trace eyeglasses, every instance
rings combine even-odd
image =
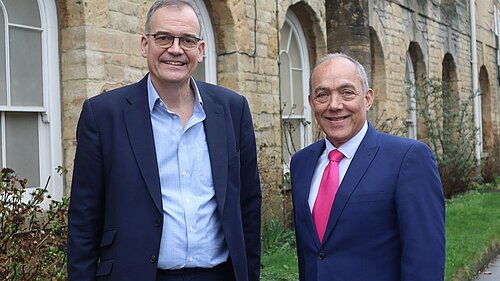
[[[174,36],[170,34],[162,32],[158,32],[154,34],[144,34],[147,36],[152,36],[154,39],[155,44],[159,47],[164,48],[170,48],[173,44],[175,39],[178,38],[180,47],[185,50],[189,50],[193,49],[197,47],[198,43],[198,42],[203,39],[193,36]]]
[[[359,94],[356,92],[352,90],[343,90],[339,92],[334,91],[334,93],[331,92],[326,90],[320,89],[322,90],[319,90],[313,94],[313,100],[318,103],[322,104],[330,102],[331,100],[334,96],[339,99],[346,102],[354,100]]]

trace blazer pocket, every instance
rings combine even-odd
[[[117,230],[111,230],[104,232],[102,236],[100,246],[101,248],[104,247],[108,246],[112,244],[116,235]]]
[[[390,198],[389,194],[385,192],[379,192],[375,193],[369,193],[357,194],[353,194],[350,199],[350,202],[368,202],[381,201],[386,200]]]
[[[113,261],[111,260],[104,260],[106,261],[101,261],[99,262],[96,274],[97,277],[101,276],[105,276],[110,274],[113,266]]]

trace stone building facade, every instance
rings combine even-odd
[[[350,54],[362,62],[367,69],[371,85],[375,91],[375,106],[370,114],[371,121],[383,114],[404,119],[410,137],[418,138],[418,117],[408,115],[409,101],[406,94],[405,81],[425,77],[447,77],[455,82],[461,99],[476,88],[481,90],[477,114],[482,128],[483,145],[477,150],[481,155],[492,151],[500,123],[499,60],[499,45],[500,0],[471,1],[467,0],[330,0],[326,1],[312,0],[191,0],[200,11],[203,29],[203,37],[207,43],[205,62],[195,77],[236,90],[248,98],[253,115],[259,152],[260,167],[266,204],[265,215],[279,215],[283,206],[280,195],[289,187],[283,179],[290,153],[321,137],[317,129],[307,102],[309,73],[317,59],[329,52],[342,51]],[[144,30],[145,15],[153,0],[30,0],[22,1],[0,0],[0,7],[9,23],[5,33],[13,33],[18,29],[34,30],[41,38],[41,83],[44,104],[53,106],[26,108],[20,110],[38,113],[33,115],[40,131],[48,125],[45,141],[39,140],[40,165],[27,174],[38,176],[41,183],[49,174],[53,176],[51,191],[56,198],[69,194],[72,165],[76,145],[75,130],[83,101],[104,91],[138,81],[147,73],[146,62],[140,55],[140,36]],[[20,8],[26,10],[26,5],[40,11],[39,24],[11,22]],[[65,177],[59,177],[53,169],[60,164],[70,171]],[[3,165],[9,165],[6,148],[2,147]],[[9,112],[18,110],[8,103],[3,111]],[[18,172],[23,170],[22,161],[18,161]],[[9,50],[14,53],[17,48],[11,45]],[[11,89],[7,88],[7,95],[14,95]],[[475,36],[475,48],[470,44]],[[473,73],[477,73],[477,88]],[[3,129],[2,136],[10,133]],[[15,79],[7,75],[6,81]],[[48,111],[50,118],[43,117]],[[477,23],[471,28],[473,19]]]

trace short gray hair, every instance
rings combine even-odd
[[[362,86],[362,91],[366,94],[369,88],[369,86],[367,76],[365,69],[361,63],[355,59],[343,53],[329,53],[320,59],[315,66],[312,71],[310,76],[309,83],[310,93],[312,93],[312,86],[311,79],[314,72],[318,67],[318,66],[327,61],[337,58],[344,58],[350,61],[356,66]]]
[[[182,0],[156,0],[150,8],[147,14],[144,31],[149,34],[150,30],[151,19],[154,13],[159,9],[165,7],[175,7],[179,8],[184,7],[188,7],[192,9],[195,13],[196,15],[199,28],[200,36],[201,34],[201,23],[199,14],[196,8],[190,2]]]

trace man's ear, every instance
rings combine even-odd
[[[373,89],[369,88],[365,96],[366,105],[367,111],[370,109],[373,103],[374,99],[374,93]]]
[[[148,53],[148,46],[149,42],[147,37],[144,35],[142,35],[140,44],[141,46],[141,53],[142,57],[146,58]]]

